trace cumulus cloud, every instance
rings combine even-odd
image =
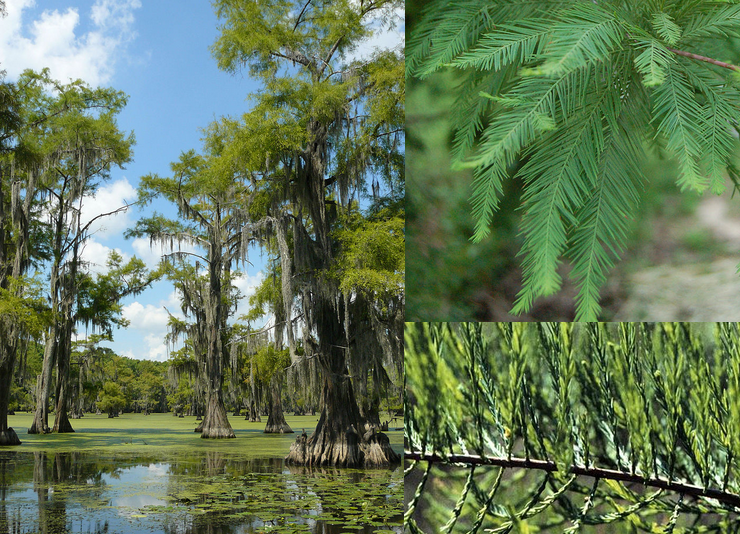
[[[163,361],[167,360],[168,353],[166,344],[165,343],[163,337],[155,334],[150,334],[145,337],[145,340],[148,352],[145,358],[150,360],[159,361]]]
[[[87,267],[90,272],[95,273],[103,273],[108,271],[106,263],[111,250],[114,250],[123,257],[124,261],[127,261],[132,257],[119,248],[113,249],[102,244],[91,238],[83,246],[80,256],[83,261],[88,263]]]
[[[130,323],[129,328],[151,333],[160,332],[166,332],[167,324],[169,317],[163,306],[157,306],[150,304],[143,305],[136,301],[123,307],[123,317],[127,319]],[[164,337],[163,333],[160,340]]]
[[[140,0],[96,0],[90,11],[91,29],[85,33],[79,33],[80,14],[77,8],[69,7],[63,10],[43,10],[35,19],[29,20],[29,15],[37,3],[33,0],[6,0],[7,17],[0,18],[0,54],[3,69],[7,70],[9,77],[14,78],[27,68],[38,70],[46,67],[50,68],[52,77],[63,82],[80,78],[94,86],[108,83],[114,72],[116,60],[120,58],[128,42],[135,38],[134,23],[134,10],[142,6]]]
[[[378,51],[391,49],[396,50],[403,51],[405,44],[405,13],[404,8],[397,8],[390,15],[389,19],[384,21],[381,17],[373,20],[370,24],[374,31],[372,35],[359,44],[359,46],[345,55],[345,61],[349,63],[355,60],[368,58]]]
[[[123,352],[123,355],[132,358],[165,361],[168,355],[168,348],[164,340],[167,333],[167,325],[169,318],[168,310],[175,316],[182,318],[177,293],[173,291],[167,299],[161,300],[157,305],[140,303],[136,301],[124,306],[122,314],[130,323],[126,333],[128,338],[127,343],[134,347]],[[176,343],[175,348],[180,347]]]
[[[241,315],[246,314],[249,310],[249,297],[254,294],[257,287],[262,281],[264,277],[264,273],[260,271],[253,275],[247,273],[243,273],[238,277],[233,280],[233,285],[239,289],[243,298],[239,301],[236,313],[234,314],[234,318],[237,318]]]
[[[81,221],[84,226],[95,217],[104,213],[108,213],[135,200],[137,195],[136,191],[126,178],[122,178],[114,182],[99,187],[94,196],[86,197],[83,202]],[[92,225],[90,231],[100,238],[105,239],[111,236],[118,235],[131,225],[130,210],[126,210],[97,220]]]

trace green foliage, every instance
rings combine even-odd
[[[735,323],[706,324],[692,323],[527,323],[463,324],[406,323],[407,397],[405,431],[408,458],[421,460],[406,475],[417,488],[405,518],[410,532],[452,531],[456,524],[459,531],[522,532],[636,532],[735,532],[740,491],[740,327]],[[431,467],[439,462],[459,465]]]
[[[188,412],[190,409],[192,400],[194,399],[194,391],[192,385],[192,381],[186,376],[178,380],[177,389],[167,396],[168,407],[173,411],[177,409],[183,412]]]
[[[640,170],[646,139],[654,138],[679,162],[678,184],[682,190],[723,192],[727,173],[734,177],[735,126],[740,120],[740,92],[732,68],[695,58],[713,53],[728,54],[725,38],[740,35],[740,11],[735,3],[700,0],[688,2],[583,2],[575,0],[532,2],[463,0],[431,3],[410,36],[407,72],[422,79],[444,68],[454,68],[461,81],[451,113],[454,118],[454,167],[474,170],[472,210],[475,219],[474,242],[486,238],[508,181],[515,177],[524,183],[521,224],[523,284],[512,312],[528,313],[537,297],[555,294],[563,284],[558,270],[565,257],[572,263],[571,276],[578,287],[577,318],[594,321],[600,314],[599,291],[623,249],[631,220],[635,216],[645,179]]]
[[[7,287],[0,287],[0,319],[1,331],[12,331],[11,327],[15,328],[25,336],[40,339],[44,331],[51,321],[52,313],[43,295],[42,286],[37,276],[16,278],[10,276],[6,278]]]
[[[252,357],[255,365],[255,378],[265,385],[269,384],[275,374],[283,374],[287,368],[291,363],[288,349],[276,350],[273,343],[265,346],[260,347]]]
[[[113,327],[128,327],[128,321],[122,317],[122,308],[121,300],[127,296],[136,296],[150,286],[159,276],[158,272],[148,272],[142,260],[134,256],[125,264],[120,254],[115,251],[111,251],[107,263],[107,271],[94,277],[89,273],[84,273],[79,276],[77,285],[78,291],[77,301],[78,305],[75,319],[87,327],[91,325],[111,339]]]
[[[336,237],[340,243],[342,253],[333,267],[332,274],[338,278],[341,291],[346,294],[362,292],[369,298],[377,298],[381,304],[387,301],[388,297],[402,292],[404,285],[405,261],[405,249],[404,218],[386,213],[384,217],[378,217],[374,220],[368,220],[358,214],[350,215],[344,226],[335,232]]]
[[[97,403],[99,409],[110,414],[115,414],[123,408],[126,404],[126,399],[120,385],[114,382],[106,382],[103,387],[103,389],[99,396],[99,399]]]

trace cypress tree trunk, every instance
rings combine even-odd
[[[38,434],[49,433],[51,430],[48,425],[48,410],[51,385],[51,379],[57,344],[57,332],[58,324],[55,320],[49,331],[45,347],[42,368],[42,374],[39,376],[37,386],[37,397],[36,408],[33,421],[31,426],[28,430],[28,434]]]
[[[293,433],[293,431],[286,421],[284,416],[281,399],[280,376],[276,373],[272,378],[270,386],[270,391],[268,411],[268,420],[265,428],[264,433]]]
[[[365,400],[361,405],[361,413],[366,424],[368,426],[379,430],[381,426],[379,411],[380,400],[377,395],[373,393],[370,397]]]
[[[20,445],[21,443],[14,429],[8,426],[8,409],[14,362],[17,351],[17,342],[11,338],[9,342],[3,341],[2,346],[3,353],[0,356],[0,445]]]
[[[349,376],[326,375],[322,391],[322,412],[314,433],[308,438],[301,434],[291,448],[285,462],[289,464],[320,466],[359,467],[363,465],[363,454],[360,448],[360,435],[358,429],[361,425],[361,418],[354,395]]]
[[[211,235],[211,255],[209,263],[210,278],[209,297],[207,302],[208,342],[207,363],[208,377],[207,402],[205,414],[201,428],[201,438],[236,438],[235,434],[228,420],[223,398],[222,384],[223,374],[221,331],[223,309],[221,285],[221,270],[222,262],[220,232],[218,221],[210,231],[216,235]]]
[[[52,432],[67,433],[74,432],[68,416],[69,396],[69,377],[71,353],[71,343],[74,320],[72,307],[75,299],[76,289],[75,285],[77,273],[78,251],[78,243],[76,242],[72,250],[72,257],[69,263],[69,272],[65,275],[62,285],[62,312],[63,324],[61,330],[61,337],[58,344],[57,367],[57,402],[55,412],[55,421]]]
[[[55,410],[55,422],[52,431],[59,433],[68,433],[75,432],[72,426],[67,413],[69,401],[69,386],[68,382],[69,366],[69,362],[68,358],[61,357],[58,363],[57,398],[57,402]]]

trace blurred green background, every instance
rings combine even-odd
[[[526,320],[573,320],[575,288],[567,281],[568,264],[563,264],[564,286],[559,294],[538,300],[528,316],[511,316],[509,312],[521,285],[518,253],[522,244],[518,234],[521,182],[510,180],[490,238],[476,245],[470,241],[473,228],[469,202],[472,173],[451,171],[449,153],[452,136],[449,111],[457,90],[455,72],[442,72],[422,81],[409,79],[407,85],[407,320],[466,320],[489,321]],[[727,193],[720,197],[680,192],[675,184],[676,165],[653,152],[645,165],[646,182],[641,208],[633,224],[629,245],[601,292],[602,320],[701,321],[740,320],[740,276],[736,272],[740,257],[740,198],[733,198],[729,180]],[[412,32],[424,2],[406,1],[407,31]]]

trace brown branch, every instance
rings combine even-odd
[[[571,466],[570,473],[581,476],[635,483],[648,487],[652,487],[667,490],[683,495],[716,499],[724,504],[740,509],[740,495],[735,494],[724,491],[655,477],[651,478],[616,470],[595,467]],[[505,468],[526,469],[535,469],[553,473],[559,469],[554,462],[543,460],[516,458],[483,457],[475,455],[452,454],[447,456],[442,456],[435,454],[425,454],[413,451],[404,451],[404,459],[438,463],[476,465],[491,465]]]
[[[730,63],[720,61],[715,59],[685,51],[671,48],[667,47],[669,51],[681,56],[696,60],[710,63],[721,67],[726,68],[731,70],[740,71],[740,66],[735,65]]]
[[[295,32],[301,20],[301,19],[312,0],[308,0],[303,7],[296,20],[293,30],[293,32]]]

